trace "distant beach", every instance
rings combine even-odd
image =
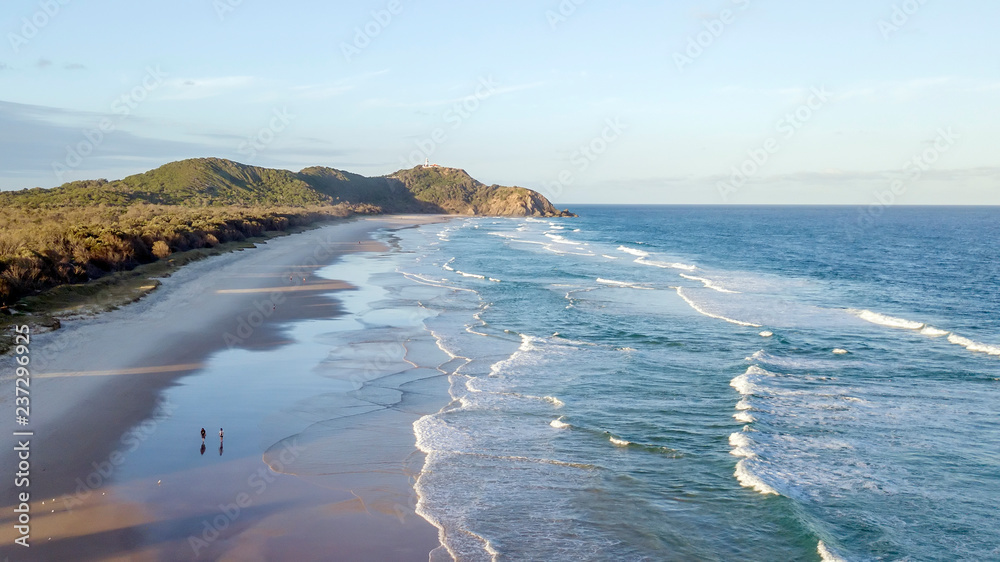
[[[313,342],[316,319],[331,321],[350,311],[341,298],[354,294],[354,307],[365,308],[364,267],[352,262],[351,271],[339,271],[348,255],[377,256],[387,248],[370,237],[375,230],[401,228],[448,219],[435,216],[386,216],[345,221],[271,241],[256,248],[214,257],[182,268],[142,301],[99,316],[65,321],[61,330],[33,335],[30,347],[33,371],[30,494],[32,559],[125,559],[369,559],[424,560],[439,544],[436,529],[413,511],[417,501],[411,483],[424,461],[414,445],[412,423],[421,415],[438,410],[447,402],[447,379],[424,373],[382,381],[384,392],[409,384],[394,397],[408,396],[406,409],[392,408],[392,396],[369,401],[352,395],[364,382],[387,375],[371,368],[336,372],[321,368],[329,349]],[[8,482],[2,531],[4,554],[15,558],[14,491]],[[13,412],[13,381],[7,378],[0,402]],[[384,410],[358,422],[341,414],[365,409]],[[3,455],[6,474],[16,473],[16,457]],[[332,457],[317,471],[315,450]],[[418,351],[432,364],[440,349]],[[13,450],[15,437],[3,436],[4,450]],[[336,405],[309,409],[310,399]],[[383,350],[386,362],[400,359]],[[208,430],[204,448],[199,432]],[[331,409],[337,419],[322,418]]]

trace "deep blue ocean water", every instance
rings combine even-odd
[[[1000,208],[894,208],[862,227],[853,208],[586,207],[574,219],[470,218],[384,234],[396,250],[400,274],[424,288],[418,303],[429,314],[424,324],[450,356],[451,405],[415,424],[418,446],[429,455],[417,485],[422,513],[443,529],[447,549],[460,559],[607,560],[999,560],[1000,550]]]

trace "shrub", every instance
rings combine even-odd
[[[165,258],[171,254],[171,251],[169,247],[165,242],[161,240],[157,240],[153,245],[152,250],[153,255],[161,259]]]

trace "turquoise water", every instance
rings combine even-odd
[[[1000,209],[891,209],[873,225],[857,226],[857,209],[804,208],[583,207],[580,219],[464,219],[386,234],[406,281],[424,288],[416,304],[427,312],[424,324],[449,355],[451,405],[415,423],[418,446],[429,455],[417,484],[420,512],[443,530],[446,548],[459,559],[591,560],[957,560],[1000,559],[1000,532],[995,513],[1000,500]]]

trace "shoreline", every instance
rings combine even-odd
[[[234,352],[266,353],[295,343],[290,332],[304,320],[336,318],[344,312],[341,302],[329,293],[357,287],[317,276],[318,270],[353,253],[385,250],[369,236],[378,229],[404,228],[451,218],[425,215],[366,217],[273,239],[257,248],[215,256],[181,268],[152,295],[123,308],[91,318],[66,321],[62,329],[38,335],[31,344],[33,402],[30,500],[32,557],[86,559],[128,555],[134,559],[160,559],[184,553],[217,558],[239,545],[214,540],[204,551],[186,551],[191,535],[183,519],[199,512],[181,504],[165,520],[163,510],[128,499],[151,495],[141,477],[129,480],[130,467],[152,441],[160,441],[177,415],[161,398],[187,381],[206,381],[215,358]],[[356,540],[367,534],[369,545],[355,546],[357,555],[371,555],[399,545],[369,527],[390,524],[409,502],[397,503],[393,516],[376,518],[365,505],[359,513],[352,495],[308,484],[302,477],[280,477],[266,489],[267,506],[283,505],[284,511],[263,505],[244,510],[229,533],[247,533],[247,525],[298,509],[324,512],[340,504],[336,518],[344,532],[331,534]],[[418,516],[401,518],[393,533],[414,545],[431,546],[417,557],[410,551],[407,559],[427,559],[429,551],[438,546],[436,527]],[[233,474],[253,474],[264,465],[259,451],[235,449],[244,456],[224,468],[215,467],[197,476],[223,488]],[[15,491],[9,484],[5,496],[3,551],[13,552]],[[330,531],[317,528],[306,534],[305,545],[329,544]],[[13,410],[13,380],[5,380],[0,403]],[[6,455],[0,462],[10,476],[17,472],[13,455]],[[16,444],[9,434],[3,438],[10,451]],[[413,450],[412,426],[404,428]],[[190,491],[172,490],[171,494],[192,497]],[[306,557],[319,555],[307,548],[301,551]],[[152,495],[165,489],[159,484]]]

